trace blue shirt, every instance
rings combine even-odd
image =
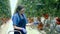
[[[12,21],[13,21],[13,25],[19,26],[18,27],[22,27],[25,28],[26,25],[26,23],[28,23],[27,20],[26,16],[23,14],[23,19],[21,17],[18,13],[15,13],[12,18]],[[22,20],[23,20],[23,21]]]

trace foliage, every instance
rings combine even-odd
[[[34,16],[42,16],[43,13],[47,13],[51,16],[55,16],[53,17],[57,16],[60,17],[60,0],[22,0],[21,4],[25,6],[26,10],[26,15],[29,16],[33,17]]]
[[[11,17],[11,13],[10,8],[9,0],[0,0],[0,18],[9,17]]]

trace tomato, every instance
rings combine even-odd
[[[40,30],[43,30],[43,24],[42,23],[38,24],[38,27],[36,27]]]
[[[57,18],[56,20],[56,24],[60,25],[60,18]]]
[[[48,19],[49,15],[47,14],[43,14],[44,18],[47,19]]]
[[[9,20],[9,18],[1,18],[1,19],[3,23]]]
[[[32,18],[30,18],[28,19],[29,23],[33,23],[34,21],[34,19]]]

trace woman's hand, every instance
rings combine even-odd
[[[21,30],[25,33],[27,33],[26,29],[20,27],[14,26],[14,29]]]
[[[30,26],[34,24],[35,23],[30,23],[26,24],[26,26]]]
[[[22,28],[21,30],[25,33],[27,33],[26,29]]]

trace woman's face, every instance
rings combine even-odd
[[[24,14],[25,11],[24,7],[22,10],[21,8],[20,14]]]

